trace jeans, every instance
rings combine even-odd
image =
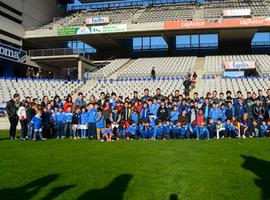
[[[33,136],[33,127],[31,123],[29,123],[28,126],[28,139],[31,140]]]
[[[21,128],[21,134],[20,138],[23,139],[27,136],[28,129],[27,120],[20,120]]]
[[[14,116],[16,117],[9,117],[10,127],[9,134],[11,139],[15,139],[16,135],[16,130],[18,123],[18,116]]]
[[[69,122],[68,121],[65,125],[64,131],[66,136],[72,137],[72,124]]]
[[[57,126],[57,137],[60,138],[64,138],[65,136],[65,124],[63,123],[58,123]]]
[[[35,128],[34,133],[33,139],[36,140],[37,135],[41,140],[43,140],[42,133],[42,129],[36,129]]]
[[[90,139],[95,138],[93,139],[97,139],[96,127],[96,123],[88,123],[88,138]]]

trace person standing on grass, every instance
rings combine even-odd
[[[20,95],[17,93],[16,92],[13,96],[13,98],[7,103],[6,108],[6,112],[7,112],[10,124],[10,128],[9,133],[11,141],[16,139],[16,130],[18,123],[19,118],[18,117],[18,110],[20,106]]]
[[[88,138],[91,139],[97,139],[96,124],[98,118],[98,114],[96,108],[95,110],[94,105],[93,103],[89,103],[87,107],[88,111],[87,110],[87,115],[88,131]]]
[[[29,106],[29,103],[27,101],[23,101],[22,104],[18,110],[18,116],[20,121],[21,127],[21,134],[20,138],[21,140],[25,140],[26,137],[28,132],[28,125],[27,114],[26,112]]]

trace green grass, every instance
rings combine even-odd
[[[188,141],[179,140],[161,141],[121,141],[109,143],[103,143],[95,141],[74,141],[69,139],[63,140],[49,140],[45,142],[19,141],[10,141],[4,138],[8,135],[1,133],[0,138],[0,199],[80,199],[84,200],[107,199],[151,200],[214,199],[233,199],[242,200],[270,199],[270,138],[240,140],[236,139],[201,141],[192,140]]]

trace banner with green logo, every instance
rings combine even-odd
[[[125,24],[117,24],[113,25],[97,26],[85,26],[78,28],[66,28],[58,29],[58,35],[61,36],[78,35],[89,34],[106,33],[120,32],[124,32],[127,31],[127,25]]]

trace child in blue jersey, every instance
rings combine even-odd
[[[212,137],[216,136],[216,125],[211,117],[210,119],[209,117],[207,126],[210,136],[210,138],[214,138]]]
[[[144,139],[151,139],[151,137],[152,137],[154,133],[154,129],[151,125],[150,120],[147,120],[145,123],[144,132],[145,136],[144,134]]]
[[[81,110],[80,124],[81,134],[81,138],[84,139],[86,138],[86,134],[88,126],[87,125],[87,115],[86,108],[84,107],[82,107]]]
[[[267,127],[266,121],[262,121],[262,125],[260,126],[261,132],[261,136],[264,137],[267,135],[268,125]]]
[[[144,102],[143,107],[141,113],[141,120],[144,121],[148,120],[149,118],[149,112],[148,103]]]
[[[87,109],[88,109],[87,114],[88,131],[88,139],[97,139],[96,127],[96,123],[97,121],[98,115],[97,111],[94,106],[96,104],[90,103],[89,102]]]
[[[65,137],[65,113],[63,112],[63,108],[61,107],[59,107],[57,112],[55,113],[54,117],[54,121],[56,125],[57,135],[58,140],[60,138],[64,139]]]
[[[117,129],[117,133],[118,133],[120,138],[123,139],[125,139],[127,137],[126,126],[124,125],[126,125],[125,121],[121,121],[119,124],[118,128]]]
[[[153,100],[149,100],[149,112],[153,114],[153,115],[157,117],[157,112],[160,105],[157,103],[157,98],[153,98]]]
[[[208,128],[209,127],[207,127],[205,122],[203,122],[202,121],[201,126],[199,126],[197,130],[198,130],[197,137],[196,139],[199,140],[197,139],[203,138],[201,139],[207,138],[209,141],[210,137],[210,134]]]
[[[42,117],[42,111],[38,110],[40,111],[37,111],[37,113],[32,119],[30,123],[31,123],[34,130],[33,140],[35,141],[37,139],[37,135],[42,141],[46,140],[46,139],[42,137],[42,120],[41,115]]]
[[[154,134],[156,126],[156,116],[154,114],[150,113],[149,117],[150,125],[153,129],[153,132],[151,136],[149,135],[150,138],[152,138]]]
[[[131,112],[131,120],[134,121],[134,122],[137,126],[139,123],[139,116],[138,111],[136,107],[134,107]]]
[[[181,130],[182,126],[181,128],[181,122],[180,121],[176,121],[174,125],[173,124],[173,129],[172,134],[173,132],[172,137],[174,139],[179,139],[180,138]]]
[[[227,118],[225,124],[224,122],[225,130],[226,134],[225,134],[228,138],[235,137],[236,129],[234,125],[232,124],[231,119],[228,118],[228,120]]]
[[[65,128],[64,133],[65,131],[65,136],[67,136],[71,138],[72,138],[72,118],[73,114],[72,112],[72,108],[73,107],[69,106],[66,108],[66,112],[64,113],[65,117],[64,122],[65,126],[64,130]]]
[[[190,137],[190,131],[187,123],[186,122],[182,122],[181,124],[180,133],[180,138],[182,139],[186,139],[184,138],[189,139]]]
[[[178,119],[180,113],[179,112],[178,105],[174,105],[173,110],[170,114],[170,118],[172,122],[176,122]]]
[[[139,126],[139,130],[138,133],[139,131],[139,135],[141,138],[145,138],[145,127],[146,121],[143,120]]]
[[[127,140],[132,139],[130,140],[137,139],[137,133],[138,129],[137,125],[133,120],[131,124],[128,128],[127,131],[127,138],[126,138]]]
[[[113,133],[111,127],[111,125],[110,124],[106,124],[105,128],[103,132],[103,135],[105,139],[107,142],[111,142],[112,141]]]
[[[172,124],[170,120],[168,118],[165,123],[163,125],[164,135],[163,139],[170,139],[171,138],[172,130]]]
[[[103,139],[102,136],[105,126],[105,116],[104,116],[102,111],[104,111],[100,108],[98,108],[98,116],[96,125],[97,137],[98,140],[102,140]]]
[[[161,120],[157,120],[156,125],[156,126],[153,138],[154,140],[157,139],[162,139],[163,137],[163,128],[162,121]]]

